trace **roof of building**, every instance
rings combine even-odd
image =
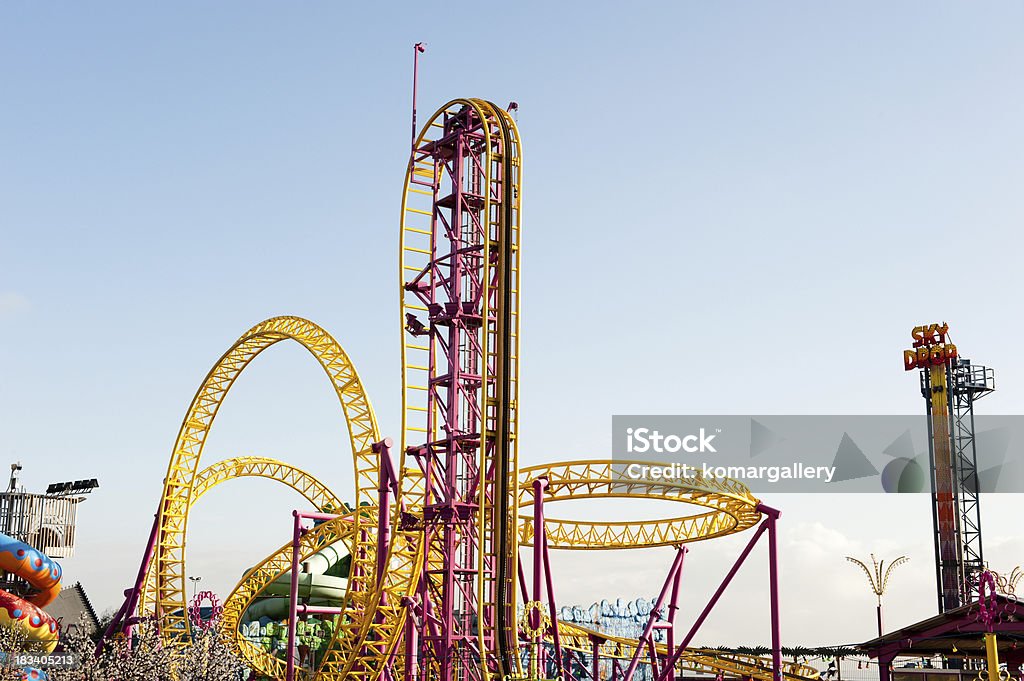
[[[89,634],[95,632],[99,625],[99,619],[84,589],[80,583],[76,582],[69,587],[63,588],[57,598],[45,608],[46,612],[58,620],[62,627],[77,623],[84,613]]]
[[[889,657],[893,655],[924,655],[943,654],[947,656],[985,656],[983,633],[989,630],[979,604],[975,602],[937,615],[863,643],[857,647],[873,657]],[[998,594],[989,606],[995,617],[990,627],[997,633],[1000,651],[1004,649],[1016,651],[1024,646],[1024,604],[1011,597]]]

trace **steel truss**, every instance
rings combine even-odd
[[[980,492],[975,439],[974,402],[995,390],[994,375],[992,369],[972,364],[968,359],[958,359],[953,362],[922,370],[920,374],[921,391],[926,401],[928,415],[930,480],[932,489],[934,538],[938,611],[942,613],[978,599],[978,577],[985,568],[980,513]]]
[[[400,258],[403,400],[402,438],[395,465],[353,364],[334,339],[314,323],[295,317],[272,318],[249,330],[218,360],[196,393],[175,443],[146,555],[112,632],[130,633],[133,625],[157,626],[166,645],[181,646],[190,634],[184,599],[185,532],[191,507],[211,487],[236,477],[259,476],[278,480],[300,492],[315,511],[294,513],[294,537],[245,575],[225,602],[221,627],[253,669],[271,678],[379,681],[495,681],[551,673],[563,681],[595,680],[605,672],[627,681],[643,669],[664,681],[686,669],[770,681],[814,679],[816,670],[780,659],[776,548],[777,512],[761,504],[741,483],[714,479],[636,481],[623,474],[623,461],[572,461],[520,469],[518,455],[519,286],[521,153],[517,126],[505,110],[481,99],[452,100],[433,115],[414,144],[403,195]],[[351,508],[310,475],[280,462],[254,458],[231,459],[198,471],[204,443],[222,401],[240,373],[263,350],[283,340],[297,341],[322,365],[340,401],[350,434],[356,485]],[[619,638],[558,620],[550,549],[621,549],[674,545],[678,550],[647,628],[639,640]],[[243,612],[271,584],[291,572],[306,558],[340,541],[353,556],[346,597],[336,609],[301,606],[292,588],[290,626],[306,612],[338,613],[338,625],[315,670],[296,665],[294,641],[285,660],[266,654],[238,635]],[[773,656],[769,659],[687,647],[762,534],[768,534]],[[756,528],[750,542],[687,634],[677,642],[674,626],[686,544]],[[700,511],[642,524],[545,518],[544,503],[570,498],[643,498],[675,501]],[[533,546],[532,588],[521,560],[520,546]],[[666,643],[655,643],[656,630],[666,630]],[[302,524],[304,517],[322,521],[311,529]]]

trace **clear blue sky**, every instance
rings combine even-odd
[[[98,476],[103,487],[82,508],[79,554],[65,565],[71,580],[82,579],[99,607],[114,606],[136,567],[180,418],[209,366],[245,329],[268,316],[298,313],[332,332],[355,358],[386,431],[398,425],[397,218],[408,143],[411,44],[427,41],[421,76],[421,115],[460,95],[517,102],[525,149],[523,455],[526,463],[607,455],[612,413],[917,413],[922,407],[914,376],[902,373],[900,353],[916,323],[947,320],[963,354],[996,367],[1000,390],[983,408],[995,414],[1024,409],[1020,266],[1024,212],[1024,3],[1014,2],[531,3],[460,9],[450,3],[395,5],[364,3],[5,3],[0,12],[0,463],[22,459],[26,484]],[[798,644],[867,639],[873,627],[870,595],[841,557],[845,551],[908,551],[914,559],[891,599],[893,625],[931,613],[930,516],[924,499],[768,499],[786,512],[787,640]],[[299,349],[281,347],[257,361],[236,386],[209,441],[208,460],[247,453],[283,457],[317,472],[343,492],[351,487],[343,422],[319,371]],[[189,570],[226,595],[240,571],[286,539],[294,497],[265,483],[245,481],[203,499],[189,538]],[[646,592],[636,570],[667,570],[667,559],[616,558],[621,572],[565,582],[565,602]],[[985,500],[986,531],[1001,568],[1024,562],[1024,542],[1008,519],[1020,498]],[[741,600],[708,624],[704,642],[754,642],[767,636],[766,623],[739,626]],[[692,609],[736,547],[728,542],[694,551]],[[833,584],[810,600],[800,587],[822,574]],[[823,633],[818,610],[844,614]]]

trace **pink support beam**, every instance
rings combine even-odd
[[[429,572],[417,592],[424,613],[417,625],[418,654],[440,681],[473,681],[510,675],[517,666],[516,614],[509,591],[515,580],[513,546],[509,485],[515,465],[513,376],[514,314],[510,281],[513,275],[511,160],[502,155],[510,135],[503,133],[505,120],[471,106],[448,110],[433,122],[440,128],[435,139],[413,148],[411,163],[422,172],[409,177],[419,192],[432,196],[429,224],[430,240],[417,252],[427,257],[422,269],[405,275],[404,292],[416,305],[405,316],[405,330],[426,350],[423,412],[430,441],[407,444],[406,454],[414,458],[423,472],[423,543]]]
[[[297,659],[297,648],[296,644],[297,628],[297,620],[300,615],[319,613],[326,614],[339,614],[341,609],[333,608],[323,608],[298,604],[299,561],[300,555],[301,538],[308,530],[303,525],[302,521],[307,518],[316,521],[327,521],[337,519],[337,515],[314,512],[301,512],[295,509],[292,514],[293,519],[292,555],[290,581],[288,627],[288,639],[286,655],[286,681],[295,681],[295,670]]]
[[[549,483],[545,476],[533,481],[534,505],[533,531],[534,547],[533,602],[541,602],[542,589],[547,596],[550,625],[556,669],[556,678],[564,679],[563,654],[558,626],[557,606],[554,591],[554,585],[550,562],[550,555],[545,526],[544,503],[544,491]],[[542,618],[541,610],[534,608],[530,614],[530,626],[536,629],[540,627]],[[544,631],[534,638],[535,654],[542,655],[546,650],[543,642]],[[524,600],[528,600],[526,585],[520,561],[519,576],[524,595]]]
[[[546,586],[549,604],[549,615],[550,617],[554,651],[556,656],[557,664],[556,672],[559,679],[563,678],[563,656],[560,635],[558,625],[557,606],[554,592],[553,577],[551,569],[549,547],[546,532],[542,533],[543,543],[543,555]]]
[[[758,509],[765,517],[711,598],[686,635],[666,661],[662,671],[657,677],[658,681],[670,681],[676,663],[712,610],[762,535],[767,531],[769,535],[769,578],[773,673],[773,681],[782,681],[781,662],[781,642],[779,608],[777,554],[777,521],[781,512],[760,503]]]
[[[386,569],[391,537],[391,505],[393,496],[397,496],[397,477],[390,455],[390,449],[393,444],[391,438],[386,438],[382,441],[372,444],[372,450],[379,455],[378,514],[378,524],[376,566],[376,575],[382,576]]]
[[[518,559],[518,577],[522,598],[524,603],[530,600],[529,590],[527,584],[521,555]]]
[[[418,626],[418,618],[416,605],[410,602],[407,606],[409,609],[405,625],[404,634],[404,648],[405,660],[404,677],[405,681],[416,681],[418,678],[419,665],[418,644],[417,636]]]
[[[534,511],[533,528],[534,533],[533,570],[533,586],[532,601],[537,602],[541,601],[543,561],[544,515],[543,493],[548,481],[544,478],[539,478],[533,482],[534,503],[533,507]],[[535,609],[530,614],[530,626],[535,629],[539,628],[541,621],[541,612]]]
[[[654,642],[653,633],[659,617],[659,613],[666,604],[666,599],[671,591],[673,598],[671,607],[674,612],[676,603],[674,599],[678,596],[679,577],[682,570],[685,555],[687,551],[686,546],[679,546],[671,566],[656,601],[644,630],[640,637],[624,676],[625,681],[631,681],[639,663],[641,655],[645,646],[649,647],[653,671],[657,672],[657,660]]]
[[[533,584],[532,601],[535,605],[541,602],[542,579],[545,553],[544,548],[545,529],[544,524],[544,505],[543,494],[548,482],[546,478],[539,478],[533,481],[533,494],[534,498],[533,507],[534,514],[533,521],[533,537],[534,541],[533,562]],[[536,673],[541,674],[543,662],[542,657],[544,632],[542,626],[543,614],[538,605],[536,605],[527,613],[529,626],[537,633],[532,636],[534,662]]]
[[[288,626],[288,639],[286,655],[286,681],[294,681],[295,677],[296,649],[296,634],[298,591],[298,579],[300,548],[300,541],[305,529],[302,525],[301,512],[294,510],[293,517],[292,560],[291,565]]]
[[[772,643],[772,655],[773,677],[774,681],[782,681],[781,666],[781,645],[780,612],[778,577],[777,521],[781,514],[776,509],[759,504],[758,509],[767,515],[769,546],[769,574],[771,633]]]
[[[671,651],[675,649],[675,624],[679,608],[678,604],[679,600],[681,583],[682,572],[681,567],[676,573],[673,582],[672,594],[668,605],[667,630],[667,649]]]
[[[125,600],[120,608],[111,621],[97,645],[95,655],[99,656],[102,652],[106,641],[118,634],[124,635],[130,644],[135,624],[140,620],[135,614],[156,547],[159,528],[159,512],[154,517],[146,549],[133,587],[124,591]]]

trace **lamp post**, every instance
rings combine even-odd
[[[1024,578],[1024,571],[1021,566],[1015,566],[1009,575],[992,571],[991,572],[995,581],[997,589],[1001,592],[1010,596],[1014,596],[1017,584]]]
[[[198,584],[202,578],[201,576],[191,576],[187,578],[193,583],[193,598],[197,597]]]
[[[908,556],[901,556],[889,563],[888,567],[885,567],[885,560],[878,561],[873,554],[870,554],[873,569],[869,569],[865,563],[852,557],[845,557],[848,561],[859,566],[867,576],[870,588],[877,598],[877,625],[879,638],[883,635],[882,598],[887,588],[889,579],[892,572],[896,567],[909,561]]]

